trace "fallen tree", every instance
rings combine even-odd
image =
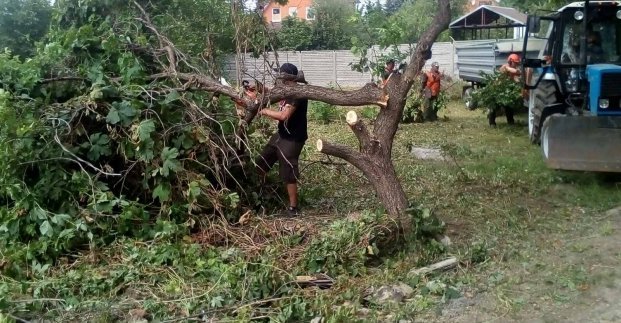
[[[186,55],[160,31],[140,3],[115,0],[104,3],[89,0],[83,3],[61,2],[62,14],[57,17],[47,43],[33,59],[24,61],[5,53],[0,56],[0,118],[6,126],[0,129],[0,199],[4,203],[0,215],[0,236],[5,244],[15,244],[13,250],[22,250],[16,259],[52,260],[64,252],[89,245],[106,244],[117,235],[131,235],[151,239],[164,234],[174,236],[197,221],[210,222],[214,217],[191,216],[212,213],[232,221],[241,214],[240,200],[249,186],[249,174],[238,165],[245,163],[240,153],[251,145],[248,133],[262,126],[253,121],[260,108],[286,97],[305,98],[343,106],[377,105],[381,109],[372,129],[351,110],[347,115],[347,123],[358,139],[359,149],[321,140],[315,144],[322,153],[340,158],[360,169],[373,185],[378,197],[396,223],[407,228],[411,217],[406,215],[408,200],[396,174],[391,158],[393,140],[404,109],[407,94],[429,56],[432,44],[449,23],[449,0],[440,0],[434,23],[421,37],[404,73],[393,75],[383,89],[372,83],[351,92],[310,85],[287,85],[276,75],[274,87],[264,90],[257,100],[252,100],[239,89],[222,84],[210,68],[212,64]],[[247,107],[243,119],[238,120],[232,101],[240,102]],[[16,261],[10,267],[19,272],[21,264]]]
[[[376,105],[381,108],[371,132],[362,120],[358,119],[354,111],[350,111],[347,116],[347,122],[361,144],[358,151],[346,146],[332,143],[319,139],[316,144],[318,151],[347,161],[363,172],[375,188],[376,193],[388,212],[395,217],[399,217],[408,206],[408,201],[396,173],[391,159],[393,142],[405,106],[408,93],[431,53],[431,47],[440,33],[447,28],[450,18],[450,0],[439,0],[437,13],[431,25],[418,40],[416,49],[412,54],[408,65],[403,74],[393,74],[385,86],[381,88],[374,83],[370,83],[359,89],[351,91],[344,91],[304,84],[287,85],[277,80],[274,87],[265,91],[255,102],[236,94],[233,89],[221,85],[214,80],[203,75],[174,73],[155,76],[153,77],[176,77],[200,89],[226,95],[245,104],[247,111],[243,120],[247,126],[253,119],[261,106],[277,102],[285,97],[296,98],[305,98],[342,106],[353,106]]]

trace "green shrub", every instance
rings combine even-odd
[[[422,111],[423,99],[419,92],[415,91],[411,91],[407,98],[402,117],[401,121],[402,123],[423,122],[423,116]],[[449,101],[449,99],[446,92],[440,91],[434,103],[434,108],[437,112],[441,110],[446,108]]]
[[[121,2],[89,3],[68,6],[54,19],[61,20],[71,16],[71,27],[57,21],[45,44],[33,58],[23,62],[7,53],[0,53],[0,167],[0,249],[14,249],[9,268],[17,276],[25,263],[42,271],[62,254],[70,254],[75,250],[109,244],[122,235],[148,239],[183,235],[192,227],[208,222],[209,215],[219,214],[234,221],[252,196],[245,195],[245,189],[253,184],[240,165],[247,159],[237,156],[242,147],[250,149],[264,137],[249,128],[247,147],[239,142],[236,132],[238,121],[231,101],[224,98],[215,101],[209,93],[185,91],[178,80],[154,80],[147,77],[167,68],[167,62],[160,66],[148,53],[148,39],[156,41],[146,29],[130,28],[139,12],[129,3],[119,13],[111,14]],[[96,15],[93,3],[109,15]],[[189,67],[179,63],[179,71],[190,71]],[[69,76],[69,80],[53,80],[55,76]],[[144,45],[144,52],[134,49]]]
[[[310,113],[310,119],[315,120],[324,124],[328,124],[333,120],[338,118],[338,111],[336,106],[324,102],[316,101],[311,101]]]
[[[422,98],[418,91],[411,90],[407,98],[403,113],[401,122],[403,123],[422,122],[422,105],[423,103]]]
[[[360,111],[360,115],[364,118],[368,119],[372,119],[374,120],[379,112],[379,108],[375,106],[364,106]]]
[[[365,262],[372,258],[392,253],[403,243],[394,243],[395,233],[386,234],[386,228],[394,225],[394,221],[382,210],[372,211],[363,211],[356,218],[338,220],[333,222],[328,230],[323,232],[311,242],[305,253],[306,267],[310,270],[316,272],[328,272],[332,274],[348,273],[356,275],[364,271]],[[445,230],[445,224],[427,209],[411,205],[404,214],[410,218],[411,227],[403,229],[410,234],[405,239],[412,241],[433,239]]]

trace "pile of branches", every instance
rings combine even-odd
[[[34,265],[56,259],[58,255],[77,248],[108,243],[120,234],[155,239],[164,232],[170,235],[185,234],[213,214],[234,221],[243,213],[241,206],[257,205],[257,195],[246,194],[258,181],[248,167],[252,148],[266,139],[260,124],[250,129],[247,122],[241,122],[230,97],[244,100],[235,88],[227,88],[228,97],[220,99],[213,87],[221,86],[208,71],[209,62],[189,57],[177,49],[171,41],[158,31],[144,8],[136,2],[130,4],[86,2],[82,5],[66,4],[50,33],[48,42],[33,59],[23,61],[7,52],[0,55],[0,121],[8,126],[0,128],[0,201],[0,236],[5,247],[14,245],[15,254],[8,256],[15,261],[7,267],[19,270],[21,261],[32,260]]]

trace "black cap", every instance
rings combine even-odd
[[[284,73],[291,75],[297,76],[298,75],[298,71],[297,67],[293,64],[289,63],[285,63],[281,65],[281,66],[278,70],[279,72]]]
[[[391,64],[395,64],[395,60],[394,59],[390,59],[386,61],[386,65]]]

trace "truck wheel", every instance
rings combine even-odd
[[[466,88],[468,89],[465,89],[462,95],[462,100],[464,101],[465,107],[469,110],[475,110],[477,106],[475,101],[472,95],[475,89],[471,88]]]
[[[557,102],[555,83],[551,81],[542,81],[536,89],[534,89],[534,96],[529,103],[528,119],[529,121],[529,137],[532,144],[540,144],[541,128],[543,123],[542,116],[544,108]]]

